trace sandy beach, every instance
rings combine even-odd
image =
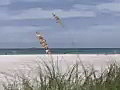
[[[105,68],[103,67],[109,64],[109,63],[113,63],[113,61],[120,62],[120,55],[118,54],[113,54],[109,55],[99,54],[100,55],[96,54],[78,54],[80,55],[72,54],[59,54],[61,55],[55,54],[56,55],[52,55],[53,60],[57,61],[58,60],[63,67],[67,67],[63,65],[65,65],[65,63],[69,65],[71,65],[77,61],[75,60],[79,60],[79,59],[86,65],[92,65],[96,68]],[[0,72],[7,72],[5,71],[10,70],[18,68],[22,66],[28,66],[26,65],[34,66],[35,63],[37,63],[37,61],[50,61],[51,57],[52,56],[46,55],[0,55]]]
[[[120,63],[120,55],[118,54],[105,55],[103,54],[77,54],[79,55],[73,54],[57,54],[53,55],[26,55],[0,55],[0,72],[8,72],[12,71],[29,66],[33,68],[34,68],[34,67],[38,62],[39,61],[44,61],[48,62],[52,59],[59,62],[59,66],[60,66],[65,69],[68,66],[72,65],[76,63],[76,61],[82,61],[82,62],[85,66],[89,66],[93,65],[96,70],[102,70],[111,63],[114,63],[115,61],[119,63]]]

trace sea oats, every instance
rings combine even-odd
[[[40,42],[41,46],[45,49],[46,53],[47,54],[51,54],[51,52],[45,39],[39,32],[36,32],[36,35],[38,39]]]

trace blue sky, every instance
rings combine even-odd
[[[73,48],[77,47],[82,48],[103,48],[108,47],[119,48],[120,46],[120,40],[119,42],[120,34],[120,0],[0,0],[0,48],[22,48],[37,47],[41,47],[39,44],[38,40],[36,38],[35,33],[36,31],[40,32],[44,35],[47,40],[48,43],[50,48],[57,47],[64,48],[69,47],[67,48],[73,47]],[[52,13],[56,13],[62,20],[65,26],[64,28],[57,24],[52,16]]]

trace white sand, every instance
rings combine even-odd
[[[53,55],[51,56],[55,59],[53,60],[57,60],[60,61],[60,64],[68,63],[66,64],[70,65],[74,63],[75,63],[76,60],[80,60],[78,59],[78,55],[79,57],[83,63],[88,65],[92,65],[98,68],[104,67],[104,65],[107,65],[112,62],[116,60],[118,62],[120,62],[120,55],[118,54],[111,55],[107,55],[99,54],[100,55],[94,54],[78,54],[80,55],[73,54],[75,55],[71,54],[59,54],[61,55],[55,54],[57,55]],[[3,71],[7,71],[9,68],[9,70],[13,69],[18,68],[22,65],[34,65],[38,60],[42,61],[43,60],[48,61],[52,58],[48,55],[0,55],[0,72]]]
[[[95,69],[99,70],[97,69],[103,69],[109,64],[114,62],[115,61],[119,63],[120,63],[120,55],[118,54],[111,55],[95,54],[78,54],[80,55],[73,54],[75,55],[71,54],[63,54],[59,55],[52,55],[52,57],[55,61],[58,60],[61,67],[66,67],[71,65],[75,63],[77,59],[79,61],[81,60],[84,64],[85,65],[92,65],[96,68]],[[0,55],[0,72],[7,72],[8,70],[12,70],[20,68],[23,66],[26,67],[24,66],[29,66],[34,67],[34,66],[37,62],[38,61],[43,61],[41,60],[49,61],[51,58],[51,56],[47,55]],[[79,55],[79,59],[78,57]]]

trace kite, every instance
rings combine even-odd
[[[53,13],[52,14],[56,21],[56,23],[59,23],[63,28],[64,26],[61,19]]]
[[[48,49],[48,44],[47,43],[43,36],[38,32],[36,32],[36,35],[38,39],[40,42],[41,46],[45,49],[46,53],[47,54],[51,54],[51,52],[49,48]]]

